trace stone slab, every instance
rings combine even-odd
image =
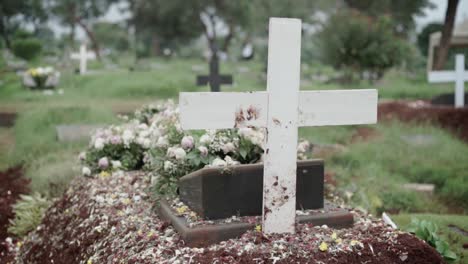
[[[214,224],[190,227],[183,216],[177,216],[171,207],[165,199],[161,199],[157,207],[157,211],[161,219],[173,225],[176,230],[184,241],[186,246],[193,247],[205,247],[210,245],[216,243],[230,239],[239,237],[248,230],[252,230],[256,227],[254,223],[226,223]],[[325,209],[311,215],[301,215],[297,216],[297,223],[309,223],[316,226],[326,225],[333,228],[344,228],[351,227],[354,222],[354,217],[350,212],[344,209],[334,207],[332,204],[326,202]]]
[[[105,126],[104,125],[100,125],[94,124],[96,125],[84,124],[74,124],[70,125],[60,125],[56,126],[57,137],[58,141],[63,142],[71,142],[89,139],[93,131],[94,131]]]
[[[263,179],[263,164],[247,164],[245,165],[239,165],[228,168],[205,168],[189,174],[181,178],[179,182],[179,194],[181,201],[202,217],[208,219],[217,219],[229,217],[233,215],[245,216],[262,215]],[[323,160],[318,160],[297,161],[296,202],[296,209],[316,209],[323,208],[324,204],[324,167]]]

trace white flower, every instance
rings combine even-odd
[[[175,157],[175,147],[169,147],[167,150],[166,156],[169,157]]]
[[[310,143],[307,141],[303,141],[299,143],[297,147],[297,152],[302,153],[307,152],[310,147]]]
[[[114,169],[118,169],[122,167],[122,165],[120,161],[116,160],[112,160],[111,162],[112,166]]]
[[[142,144],[141,144],[143,148],[147,149],[150,148],[151,144],[151,140],[147,138],[145,138],[144,140],[143,138]]]
[[[97,139],[96,137],[94,144],[94,148],[98,150],[102,150],[104,148],[104,144],[105,142],[103,138],[99,137]]]
[[[107,157],[102,157],[104,158],[99,159],[98,164],[99,168],[103,169],[107,169],[109,165],[109,161],[108,161]]]
[[[85,176],[89,176],[91,175],[91,171],[90,168],[86,167],[83,167],[82,170],[82,175]]]
[[[201,147],[198,147],[199,152],[200,151],[201,156],[206,157],[208,154],[208,148],[207,148],[204,146],[199,146]]]
[[[156,145],[158,147],[164,147],[168,146],[169,142],[167,138],[167,136],[162,136],[158,138]]]
[[[190,149],[193,148],[194,144],[194,140],[192,136],[184,136],[181,141],[181,144],[182,148],[186,149]]]
[[[132,131],[127,129],[123,132],[122,138],[124,142],[125,145],[129,145],[133,140],[134,139],[134,135]]]
[[[173,163],[170,161],[165,161],[164,164],[164,171],[170,171],[173,167]]]
[[[79,157],[80,162],[81,161],[84,161],[86,158],[86,152],[81,152],[78,157]]]
[[[226,163],[226,165],[235,165],[239,164],[239,162],[234,160],[229,156],[227,155],[224,159]]]
[[[205,134],[201,136],[200,139],[200,143],[203,145],[207,145],[211,143],[212,139],[210,136],[211,135]]]
[[[216,167],[225,166],[227,165],[226,161],[219,158],[216,158],[212,161],[211,166]]]
[[[181,148],[176,148],[174,151],[175,158],[178,160],[185,158],[186,154],[185,150]]]
[[[235,149],[235,145],[233,143],[229,142],[225,144],[221,147],[225,155],[226,154],[230,152],[234,152]]]

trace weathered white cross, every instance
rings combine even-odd
[[[181,123],[183,129],[213,129],[232,128],[245,126],[266,127],[266,138],[264,164],[263,210],[263,232],[268,233],[290,233],[295,231],[297,142],[298,138],[298,126],[345,125],[375,123],[377,118],[377,90],[340,90],[318,91],[299,91],[300,79],[301,21],[297,19],[279,18],[271,18],[269,28],[269,43],[267,92],[230,93],[226,92],[218,93],[203,92],[197,93],[181,93],[179,98]]]
[[[71,59],[76,59],[80,61],[80,74],[85,74],[87,70],[87,60],[89,59],[91,60],[96,58],[95,53],[93,52],[87,52],[87,49],[85,44],[82,44],[80,47],[80,52],[78,53],[72,53],[70,56]]]
[[[455,82],[455,107],[464,107],[464,82],[468,80],[468,71],[465,71],[464,64],[464,54],[457,54],[456,57],[455,71],[432,71],[428,72],[428,81],[431,83]]]

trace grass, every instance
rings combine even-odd
[[[0,171],[7,169],[11,163],[10,156],[11,156],[13,151],[14,151],[15,138],[13,132],[11,128],[0,128]]]
[[[376,136],[371,140],[348,145],[346,151],[326,158],[326,169],[335,172],[340,191],[351,196],[350,203],[375,213],[395,210],[405,212],[447,212],[454,211],[466,213],[468,197],[468,146],[444,130],[435,127],[423,125],[410,125],[394,122],[367,127],[375,129]],[[330,142],[349,143],[354,127],[329,128],[311,128],[301,131],[300,135],[314,142]],[[436,185],[435,198],[418,193],[402,190],[401,185],[408,182],[431,183]],[[412,135],[424,135],[433,139],[426,144],[410,144],[404,139]]]
[[[80,76],[73,73],[69,67],[62,70],[61,85],[57,88],[65,90],[63,95],[47,96],[40,92],[32,92],[21,86],[20,78],[14,74],[3,74],[0,78],[5,82],[0,88],[0,103],[5,107],[9,106],[13,108],[18,107],[18,103],[25,104],[32,104],[40,106],[44,104],[50,105],[79,103],[94,104],[105,104],[112,100],[117,101],[135,100],[146,102],[162,98],[177,98],[179,91],[208,91],[208,86],[199,87],[195,86],[195,75],[208,73],[208,66],[206,62],[199,60],[187,60],[177,59],[169,60],[156,59],[152,61],[143,61],[140,69],[130,72],[127,67],[119,70],[108,70],[98,69],[84,76]],[[380,81],[374,84],[363,82],[345,86],[335,83],[323,83],[313,80],[312,76],[318,72],[332,74],[334,70],[315,64],[312,68],[303,66],[301,88],[303,90],[378,88],[380,99],[427,99],[439,94],[453,91],[453,84],[439,85],[428,84],[423,73],[413,76],[397,71],[391,71]],[[249,62],[223,62],[221,66],[221,72],[233,74],[234,81],[233,86],[223,86],[223,91],[253,91],[266,89],[266,78],[263,64],[255,61]],[[193,71],[192,67],[199,68],[198,72]]]
[[[55,126],[61,124],[74,124],[78,123],[91,124],[108,124],[117,122],[115,115],[110,110],[97,107],[92,108],[73,106],[65,107],[49,107],[22,112],[19,116],[15,124],[14,131],[16,139],[16,145],[9,158],[9,164],[26,164],[26,176],[32,179],[31,187],[33,191],[37,191],[48,196],[53,196],[59,194],[70,180],[71,176],[76,175],[75,161],[78,152],[86,147],[87,142],[78,142],[70,143],[57,141]]]
[[[401,214],[399,215],[391,215],[392,219],[396,222],[398,226],[405,230],[410,223],[412,218],[420,219],[424,219],[432,222],[436,224],[439,228],[438,234],[446,241],[450,244],[451,248],[457,255],[459,259],[456,263],[468,263],[468,259],[467,250],[463,249],[463,245],[468,243],[468,237],[456,232],[448,226],[450,225],[454,225],[468,232],[468,216],[454,215],[421,214]]]

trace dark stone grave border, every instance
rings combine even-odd
[[[173,226],[185,242],[188,247],[205,247],[210,245],[216,243],[233,238],[239,237],[248,230],[252,230],[255,228],[255,224],[251,223],[227,223],[213,224],[201,226],[190,227],[183,216],[177,216],[165,199],[161,199],[156,209],[162,220],[168,222],[173,225]],[[325,205],[324,212],[316,213],[309,215],[303,215],[297,216],[297,222],[302,223],[309,223],[317,226],[326,225],[333,228],[344,228],[351,227],[354,222],[354,217],[350,212],[344,209],[334,207],[331,203],[326,202]]]

